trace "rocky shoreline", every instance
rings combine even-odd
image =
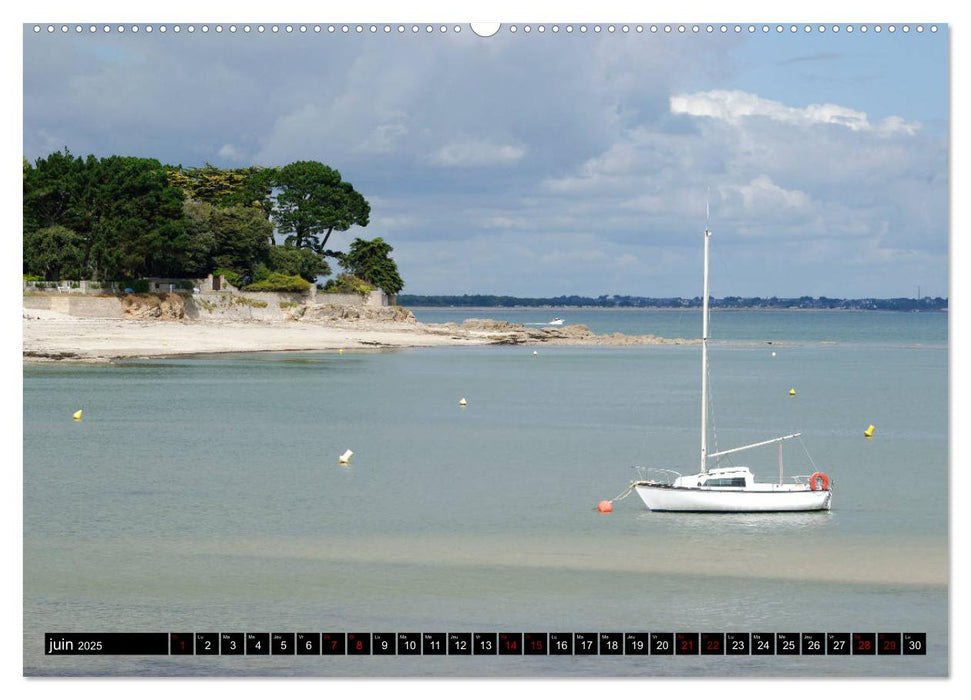
[[[495,344],[597,345],[624,346],[670,344],[679,345],[700,343],[698,339],[669,339],[651,335],[632,336],[619,333],[598,335],[589,330],[587,326],[580,324],[551,327],[531,327],[488,319],[467,319],[461,324],[441,324],[457,333],[473,331],[486,333],[496,336]],[[429,324],[419,324],[429,328]]]

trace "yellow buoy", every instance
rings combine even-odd
[[[351,457],[354,453],[348,448],[343,454],[339,456],[339,464],[348,464]]]
[[[339,349],[338,354],[343,354],[343,349]]]
[[[461,406],[466,406],[467,404],[467,402],[465,398],[464,397],[460,399],[459,404]]]
[[[73,415],[73,419],[79,422],[82,418],[82,410],[77,410]]]
[[[796,395],[796,392],[794,388],[791,388],[789,391],[789,395],[792,396]]]
[[[864,432],[865,437],[868,438],[872,438],[873,435],[875,430],[875,426],[871,424]]]

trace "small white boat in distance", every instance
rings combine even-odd
[[[783,441],[800,437],[798,433],[709,454],[707,440],[708,396],[709,241],[710,233],[707,226],[704,232],[704,281],[702,347],[702,404],[700,469],[698,473],[685,476],[676,471],[664,469],[639,469],[641,479],[631,484],[649,510],[656,511],[696,512],[797,512],[830,510],[832,495],[829,479],[824,473],[818,471],[810,476],[794,477],[791,483],[784,483],[782,455]],[[779,444],[779,478],[777,483],[758,483],[748,467],[709,467],[709,460],[771,444]]]
[[[551,325],[558,326],[565,324],[563,319],[558,317],[554,317],[551,321],[549,321],[547,325]]]

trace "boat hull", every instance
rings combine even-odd
[[[639,484],[634,488],[649,510],[663,512],[798,512],[830,510],[832,491],[803,489],[795,490],[730,490],[691,488]]]

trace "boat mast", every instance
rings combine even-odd
[[[706,201],[706,228],[704,232],[704,271],[703,304],[702,360],[702,384],[701,407],[701,440],[700,473],[707,473],[707,447],[708,361],[709,309],[709,238],[711,234],[708,223],[708,205]]]

